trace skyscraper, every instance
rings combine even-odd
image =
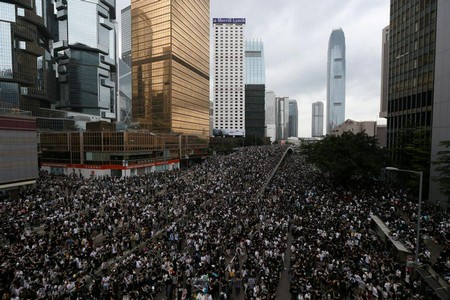
[[[269,137],[271,141],[272,142],[276,140],[276,94],[272,91],[266,91],[265,96],[265,121],[266,133],[266,137]]]
[[[288,136],[291,137],[298,137],[298,110],[297,101],[294,99],[290,99],[289,102],[289,115]]]
[[[132,78],[131,69],[132,65],[131,58],[131,5],[121,10],[121,59],[118,60],[118,100],[118,115],[117,120],[129,125],[132,121]]]
[[[438,152],[444,150],[448,150],[439,143],[450,140],[450,119],[448,113],[450,110],[450,100],[449,96],[450,78],[450,20],[448,16],[450,9],[450,1],[439,0],[437,4],[436,37],[436,48],[434,80],[434,90],[433,113],[431,151],[431,162],[436,161],[438,157]],[[448,196],[445,196],[440,189],[439,183],[434,180],[430,180],[430,190],[429,199],[435,202],[439,202],[444,205],[448,205]],[[440,173],[434,169],[438,166],[432,164],[431,175],[431,179],[440,177]],[[433,9],[430,15],[433,18]]]
[[[427,136],[431,137],[431,126],[433,121],[434,81],[436,42],[436,19],[437,1],[433,0],[421,6],[416,1],[410,2],[394,1],[391,13],[391,21],[402,17],[403,11],[409,10],[408,20],[402,18],[402,22],[390,22],[389,52],[394,54],[389,56],[388,107],[387,121],[388,133],[388,148],[392,149],[391,153],[393,161],[399,166],[407,165],[409,159],[404,154],[404,148],[411,138],[406,137],[415,129],[424,130],[423,142],[427,143]],[[425,24],[424,14],[427,16]],[[409,34],[403,36],[404,32]]]
[[[214,39],[213,60],[214,80],[213,85],[214,107],[214,127],[215,131],[222,135],[242,136],[245,135],[245,97],[244,64],[244,33],[245,19],[241,18],[213,18]]]
[[[343,30],[339,28],[332,31],[329,41],[328,50],[327,79],[327,133],[331,133],[332,128],[345,121],[345,88],[346,74],[345,51],[345,38]]]
[[[199,0],[194,2],[177,0],[131,0],[132,38],[132,66],[133,103],[132,108],[133,120],[140,123],[141,127],[150,129],[156,132],[172,132],[196,135],[209,139],[209,14],[210,8],[208,0]]]
[[[121,10],[121,49],[122,47],[121,55],[123,62],[125,62],[130,68],[131,66],[131,6],[127,6],[127,7]]]
[[[276,139],[279,140],[286,140],[289,136],[289,97],[277,97],[276,100]]]
[[[322,137],[323,135],[323,121],[324,117],[323,113],[324,113],[323,103],[324,102],[318,101],[312,104],[312,134],[311,132],[312,137]]]
[[[57,55],[60,90],[60,100],[56,107],[64,110],[99,116],[112,119],[116,119],[116,58],[115,1],[98,0],[94,1],[73,0],[69,1],[57,0],[55,2],[59,31],[55,40],[54,47]]]
[[[247,39],[245,42],[245,85],[266,85],[265,71],[264,48],[264,43],[260,40]]]
[[[265,136],[265,74],[264,51],[263,41],[257,40],[246,40],[245,45],[245,129],[246,135],[253,134],[256,136],[261,137]]]
[[[131,78],[132,78],[130,66],[123,61],[123,60],[119,58],[118,63],[118,69],[119,73],[118,80],[118,92],[119,90],[118,99],[118,107],[117,111],[118,111],[117,121],[128,125],[132,123],[132,89]]]
[[[448,14],[450,7],[450,2],[445,0],[413,1],[406,2],[397,0],[392,0],[391,5],[389,31],[389,66],[387,123],[387,145],[394,165],[403,169],[414,168],[415,171],[423,171],[423,197],[442,204],[448,205],[447,197],[442,194],[438,183],[432,179],[440,176],[431,162],[436,160],[437,152],[442,149],[439,143],[445,140],[450,140],[450,124],[448,113],[450,102],[448,95],[448,88],[450,84],[450,63],[448,59],[450,51],[450,25]],[[420,153],[413,158],[418,162],[413,166],[406,150],[411,144],[420,149]]]
[[[56,82],[53,70],[51,50],[49,43],[54,24],[53,9],[49,0],[36,1],[35,5],[30,5],[30,1],[6,1],[0,1],[0,106],[9,109],[18,109],[30,111],[34,114],[42,107],[47,108],[54,102]]]
[[[382,53],[381,86],[380,107],[380,111],[379,118],[386,118],[388,110],[388,94],[389,64],[389,26],[386,26],[382,31]]]

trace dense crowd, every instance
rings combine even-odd
[[[101,178],[59,177],[43,174],[36,188],[23,192],[21,199],[3,203],[1,212],[4,231],[4,245],[1,249],[2,265],[2,292],[17,296],[34,295],[38,298],[87,297],[102,299],[135,297],[148,298],[158,293],[162,284],[168,297],[174,297],[180,293],[188,298],[195,292],[214,293],[238,289],[241,276],[235,265],[240,263],[248,245],[240,243],[258,223],[258,215],[251,214],[256,210],[256,202],[252,200],[280,160],[284,150],[281,145],[262,148],[247,148],[228,157],[212,157],[202,164],[187,170],[125,178]],[[273,281],[271,292],[277,284]]]
[[[409,199],[406,194],[400,190],[391,188],[380,182],[354,181],[346,187],[336,187],[331,184],[331,180],[307,165],[301,156],[290,156],[279,170],[270,187],[272,192],[276,191],[280,200],[292,217],[290,225],[293,238],[291,248],[291,293],[294,299],[344,299],[350,296],[357,299],[405,299],[418,298],[431,299],[433,294],[420,279],[412,277],[412,273],[406,270],[404,261],[400,262],[386,243],[381,240],[377,232],[369,225],[373,223],[372,216],[376,215],[389,226],[393,238],[400,240],[413,255],[416,235],[417,204]],[[423,223],[423,234],[430,236],[440,237],[441,241],[448,232],[450,222],[445,217],[446,213],[424,204]],[[430,263],[430,252],[421,241],[420,263]],[[442,229],[436,230],[436,226]]]
[[[54,176],[42,173],[35,188],[22,191],[20,200],[1,202],[1,224],[3,233],[0,251],[0,291],[5,299],[29,298],[46,299],[158,299],[230,299],[240,297],[248,299],[275,299],[281,271],[290,263],[291,291],[294,299],[341,299],[350,296],[361,299],[408,299],[413,296],[426,296],[430,293],[421,281],[410,276],[369,226],[371,216],[376,215],[386,222],[395,236],[410,248],[415,246],[414,223],[416,205],[405,193],[376,182],[368,183],[356,182],[346,189],[334,187],[329,179],[310,166],[298,155],[289,155],[264,191],[262,189],[286,150],[284,146],[247,147],[229,156],[214,156],[188,169],[124,178],[83,178],[76,176]],[[444,245],[449,226],[444,212],[424,207],[424,232]],[[430,255],[423,244],[420,260],[428,263]],[[438,262],[445,272],[445,250]]]

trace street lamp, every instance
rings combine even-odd
[[[422,171],[417,171],[401,169],[393,167],[385,167],[385,170],[390,171],[402,172],[411,173],[419,175],[419,189],[418,206],[417,227],[417,237],[416,241],[415,258],[415,264],[417,267],[418,263],[419,248],[420,242],[420,227],[421,211],[422,193],[423,173]]]

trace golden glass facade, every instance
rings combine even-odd
[[[132,112],[134,120],[144,127],[156,132],[172,132],[200,136],[209,138],[209,18],[209,0],[186,1],[178,0],[131,0],[132,36],[132,50],[133,98]]]

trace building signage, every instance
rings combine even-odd
[[[213,18],[213,23],[218,24],[244,24],[246,23],[246,19],[244,18]]]

